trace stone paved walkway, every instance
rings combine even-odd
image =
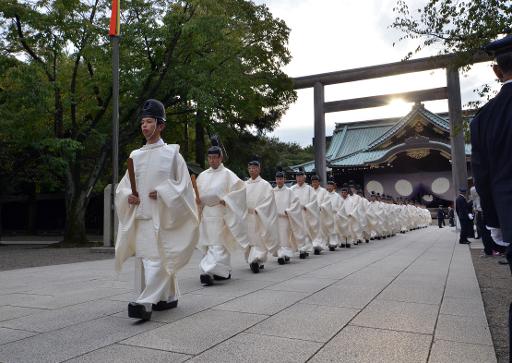
[[[153,313],[153,321],[142,323],[127,318],[126,306],[133,296],[133,262],[129,261],[119,278],[113,273],[113,260],[106,260],[0,272],[0,362],[183,362],[334,362],[496,362],[495,355],[468,246],[456,244],[457,236],[449,229],[431,227],[388,239],[311,257],[304,261],[295,258],[290,265],[280,266],[274,261],[267,262],[263,272],[255,276],[243,262],[240,254],[233,257],[233,279],[204,289],[199,282],[198,262],[201,254],[196,253],[191,262],[180,274],[181,296],[178,309]]]

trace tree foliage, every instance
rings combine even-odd
[[[274,18],[267,8],[245,0],[124,0],[122,4],[120,95],[120,135],[121,157],[126,156],[130,148],[140,145],[138,118],[141,105],[146,98],[158,98],[164,102],[168,113],[167,142],[181,143],[186,156],[204,163],[204,147],[207,134],[227,130],[236,134],[245,134],[250,130],[260,133],[273,129],[288,106],[296,97],[290,80],[280,69],[291,60],[287,45],[289,30],[284,22]],[[28,180],[39,181],[47,188],[60,188],[66,190],[66,241],[85,241],[84,215],[92,189],[100,190],[109,181],[110,173],[112,96],[111,73],[111,47],[107,32],[110,0],[3,0],[0,4],[0,111],[4,127],[0,134],[0,143],[9,156],[9,168]],[[12,185],[4,173],[2,183]]]
[[[416,9],[410,9],[407,0],[398,0],[393,10],[397,15],[391,26],[403,32],[403,36],[399,40],[408,39],[418,40],[419,44],[415,50],[409,53],[409,57],[423,48],[436,45],[440,47],[442,53],[451,53],[466,52],[473,53],[492,40],[496,39],[500,35],[505,34],[511,31],[510,25],[512,21],[512,1],[504,0],[430,0],[423,7]]]
[[[470,58],[491,41],[511,32],[512,16],[512,1],[506,0],[429,0],[423,7],[415,9],[410,8],[407,0],[398,0],[393,10],[397,15],[391,27],[400,30],[403,34],[398,40],[410,39],[417,42],[416,48],[408,53],[406,59],[425,48],[432,47],[439,49],[440,54],[457,53],[461,55],[457,61],[463,66],[463,71],[468,70],[471,66]],[[489,100],[494,94],[490,83],[484,83],[473,90],[480,98]],[[469,140],[469,120],[464,118],[464,127],[465,140]],[[476,109],[482,101],[471,101],[465,106],[471,109]]]

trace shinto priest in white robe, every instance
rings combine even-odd
[[[338,237],[340,240],[340,246],[344,247],[351,242],[350,226],[349,228],[350,218],[347,209],[349,205],[348,195],[345,199],[341,194],[340,196],[340,204],[337,210],[335,215],[336,219],[335,227],[337,232]]]
[[[277,215],[272,186],[265,180],[259,176],[255,179],[250,178],[246,181],[247,219],[246,217],[248,231],[249,245],[245,250],[246,259],[249,264],[253,262],[265,262],[267,258],[267,252],[276,255],[279,244]]]
[[[319,207],[319,229],[317,234],[312,243],[314,249],[318,249],[322,250],[327,248],[327,244],[331,230],[334,227],[333,222],[333,218],[331,200],[326,189],[320,186],[315,189],[314,187],[313,189],[316,195],[318,207]]]
[[[327,192],[330,199],[331,205],[331,213],[330,218],[332,222],[331,228],[329,230],[329,236],[328,245],[331,247],[335,247],[339,245],[341,239],[338,233],[339,225],[337,229],[336,224],[340,223],[337,215],[338,211],[340,211],[342,207],[343,201],[341,196],[334,190],[331,192]]]
[[[312,242],[319,233],[319,211],[317,201],[316,194],[311,186],[303,182],[302,187],[298,184],[293,185],[291,189],[298,198],[301,206],[303,219],[303,223],[306,233],[306,237],[303,244],[299,247],[299,251],[304,252],[312,252],[313,250]]]
[[[278,217],[278,229],[280,246],[276,255],[280,258],[287,257],[291,258],[301,245],[303,245],[306,237],[305,233],[301,207],[299,200],[293,191],[285,185],[280,188],[277,186],[273,189]]]
[[[221,163],[217,169],[210,168],[202,172],[197,179],[197,184],[201,201],[201,207],[202,211],[200,229],[199,246],[205,254],[200,263],[201,271],[207,274],[220,276],[225,278],[229,277],[231,270],[230,254],[240,245],[245,249],[249,244],[245,220],[247,212],[245,183]],[[223,200],[225,205],[220,204]]]
[[[137,189],[139,194],[140,205],[129,205],[128,198],[132,193],[128,173],[124,175],[117,188],[115,201],[119,224],[115,252],[115,269],[119,272],[125,260],[134,255],[142,258],[145,275],[145,289],[135,302],[141,304],[155,304],[161,301],[168,301],[178,297],[176,272],[188,263],[198,240],[198,218],[193,188],[186,164],[179,152],[179,145],[167,145],[161,139],[153,144],[147,144],[129,155],[133,159]],[[157,199],[153,200],[148,196],[151,191],[157,191]]]

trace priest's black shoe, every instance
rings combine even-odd
[[[220,281],[227,280],[231,279],[231,274],[228,275],[228,277],[225,277],[217,275],[214,274],[213,277],[214,280]]]
[[[314,250],[314,254],[316,255],[320,255],[321,251],[321,250],[317,248],[315,249]]]
[[[213,281],[212,277],[208,274],[201,274],[200,277],[200,281],[203,285],[208,286],[209,286],[213,285]]]
[[[340,248],[344,248],[347,246],[344,244],[340,244]]]
[[[282,257],[281,257],[277,259],[279,265],[284,265],[285,263],[285,259]]]
[[[299,257],[301,259],[305,259],[307,257],[307,253],[305,252],[300,252]]]
[[[151,319],[152,311],[147,309],[145,305],[136,303],[131,301],[128,305],[128,316],[131,318],[141,319],[142,320],[147,321]]]
[[[329,246],[329,250],[331,251],[335,251],[335,246]]]
[[[175,308],[178,306],[178,300],[173,300],[175,301],[160,301],[156,304],[154,304],[152,305],[152,309],[156,311],[161,311],[170,309]]]
[[[286,256],[284,258],[286,263],[288,263],[290,260],[290,258]]]
[[[250,268],[253,273],[259,273],[260,271],[260,266],[258,262],[254,262],[250,263]]]
[[[349,242],[347,245],[346,243],[346,248],[351,248],[351,244]]]

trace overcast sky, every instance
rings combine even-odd
[[[290,77],[295,77],[400,61],[410,51],[416,48],[419,43],[408,41],[397,42],[401,33],[389,28],[395,16],[392,9],[397,0],[257,0],[256,3],[265,3],[276,17],[283,19],[291,30],[289,41],[289,48],[293,57],[291,63],[284,69]],[[445,70],[437,70],[338,85],[325,86],[325,101],[330,101],[446,86]],[[290,108],[273,134],[277,136],[283,141],[293,141],[305,146],[310,144],[313,136],[313,89],[298,90],[298,99]],[[336,122],[356,121],[405,115],[410,109],[411,105],[398,103],[391,106],[326,114],[326,134],[331,135]],[[468,74],[461,75],[462,105],[479,98],[472,90],[493,79],[489,63],[477,64]],[[433,112],[444,112],[448,110],[447,101],[435,101],[424,104]],[[409,0],[410,8],[422,7],[427,0]],[[428,49],[413,58],[437,54],[437,49]]]

